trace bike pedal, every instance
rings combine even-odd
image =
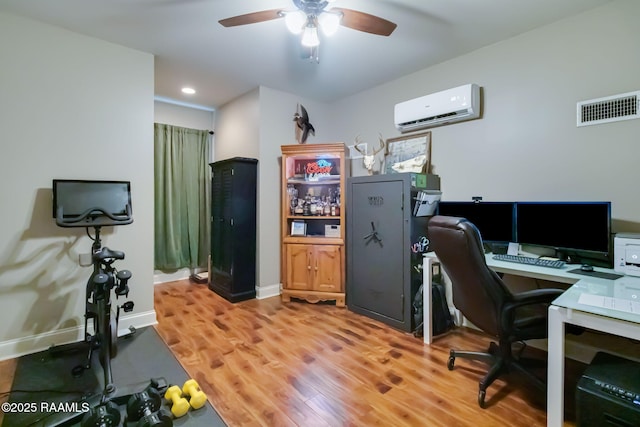
[[[130,312],[132,311],[134,307],[134,303],[131,301],[127,301],[121,306],[124,312]]]

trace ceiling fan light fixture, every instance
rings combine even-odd
[[[325,11],[318,16],[318,23],[325,36],[330,36],[336,33],[339,27],[343,14],[340,12],[335,12]]]
[[[319,46],[320,42],[319,40],[317,28],[312,25],[307,25],[304,30],[301,42],[303,46],[310,47],[314,47]]]
[[[307,17],[305,13],[300,10],[295,10],[297,11],[286,12],[285,17],[285,23],[289,31],[294,34],[302,34],[304,26],[307,21]]]

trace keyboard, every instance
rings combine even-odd
[[[564,266],[566,262],[559,260],[551,260],[547,259],[516,255],[500,254],[493,255],[493,259],[497,260],[529,265],[545,267],[554,268],[560,268]]]

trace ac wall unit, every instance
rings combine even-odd
[[[401,132],[407,132],[461,121],[474,119],[480,117],[480,95],[479,86],[475,84],[468,84],[396,104],[394,110],[394,119],[396,128]]]

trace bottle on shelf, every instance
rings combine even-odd
[[[290,183],[287,187],[287,191],[289,199],[290,209],[290,214],[295,214],[295,212],[298,202],[298,192],[296,188],[291,184]]]
[[[303,215],[306,216],[310,216],[311,214],[311,197],[309,193],[307,193],[307,195],[305,198],[303,210]]]

